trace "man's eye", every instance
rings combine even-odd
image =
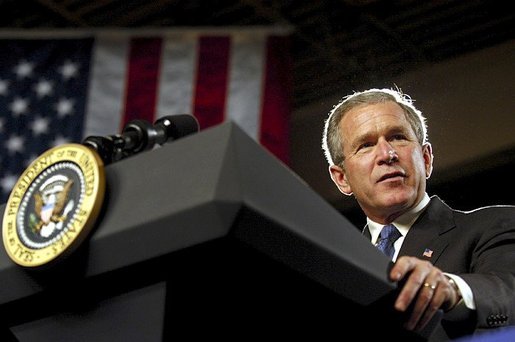
[[[406,136],[402,134],[397,134],[392,136],[392,140],[406,140]]]
[[[368,143],[364,143],[359,146],[358,151],[361,150],[369,148],[374,146],[374,144],[370,142],[366,142]]]

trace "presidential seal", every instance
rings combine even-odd
[[[68,255],[77,248],[93,228],[102,206],[105,190],[104,163],[94,150],[79,144],[67,144],[50,149],[37,158],[22,174],[13,188],[5,207],[2,230],[3,242],[8,255],[16,263],[24,267],[33,268],[54,263]]]

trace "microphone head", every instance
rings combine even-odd
[[[162,117],[155,122],[154,126],[158,129],[163,130],[165,134],[163,135],[164,141],[157,143],[161,144],[178,139],[187,135],[195,133],[199,131],[199,124],[197,119],[193,115],[187,114],[179,114],[175,115],[171,115]]]

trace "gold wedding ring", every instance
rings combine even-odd
[[[432,290],[435,290],[436,289],[436,285],[432,285],[426,282],[426,283],[423,284],[424,287],[428,287]]]

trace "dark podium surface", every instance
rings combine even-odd
[[[57,266],[44,270],[27,270],[14,264],[1,247],[0,254],[0,315],[4,334],[20,341],[164,341],[209,337],[233,340],[281,337],[294,338],[311,336],[321,340],[326,336],[357,334],[362,338],[385,336],[425,340],[431,337],[433,326],[423,333],[415,335],[403,330],[399,322],[399,315],[391,309],[397,286],[386,279],[390,261],[371,245],[356,228],[289,169],[249,137],[234,123],[228,122],[106,167],[107,191],[103,212],[91,237],[75,254]]]

